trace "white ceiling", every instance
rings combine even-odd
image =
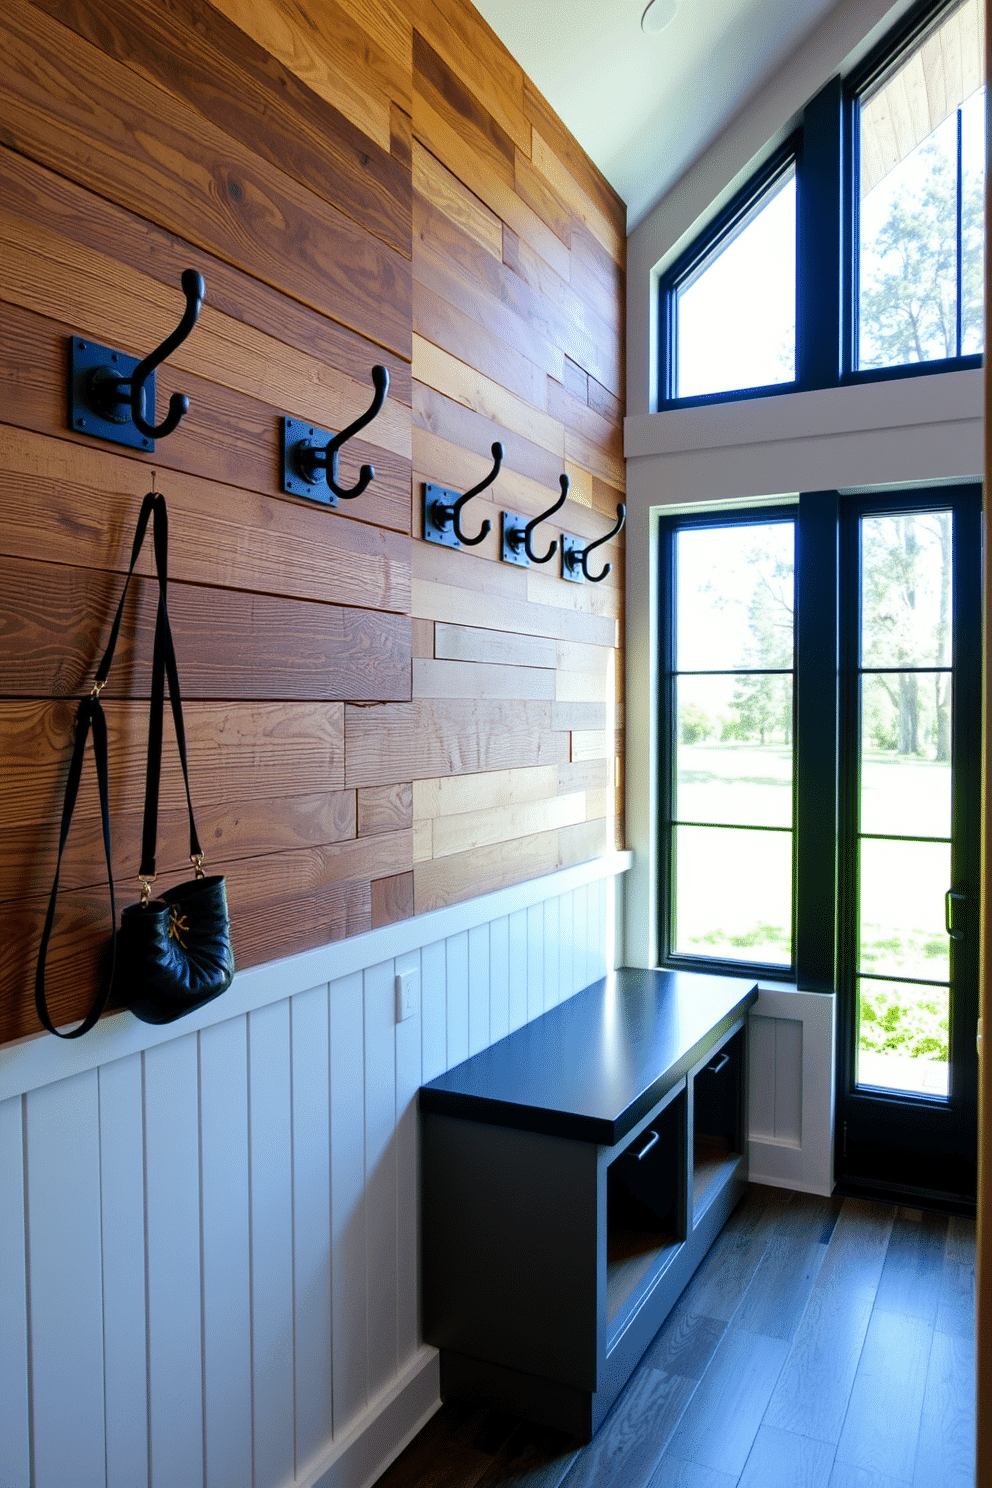
[[[645,35],[639,24],[646,0],[519,0],[473,0],[477,8],[627,204],[629,231],[837,2],[837,0],[680,0],[674,20],[658,35]]]

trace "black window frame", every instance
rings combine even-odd
[[[881,368],[855,368],[854,359],[859,298],[858,275],[859,144],[858,109],[861,96],[902,61],[961,0],[922,0],[871,52],[847,78],[833,77],[805,107],[797,130],[769,158],[660,278],[658,289],[658,412],[748,399],[979,368],[984,365],[984,352]],[[676,336],[675,302],[678,289],[794,158],[797,184],[796,319],[796,379],[770,385],[679,397],[674,394]]]

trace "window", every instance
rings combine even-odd
[[[796,175],[794,159],[707,247],[702,259],[674,287],[674,396],[684,397],[795,381],[796,269]]]
[[[964,0],[858,95],[859,186],[858,195],[858,367],[877,368],[959,357],[983,351],[983,212],[985,165],[985,95],[982,72],[984,10],[979,0]]]
[[[978,364],[984,348],[983,301],[985,138],[983,0],[941,0],[918,9],[845,83],[836,77],[805,107],[801,128],[675,263],[659,283],[659,407],[807,389]]]

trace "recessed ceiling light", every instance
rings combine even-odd
[[[653,35],[659,33],[668,26],[675,16],[678,6],[678,0],[650,0],[641,17],[641,28],[646,34]]]

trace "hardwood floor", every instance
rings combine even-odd
[[[970,1488],[974,1480],[974,1221],[858,1199],[828,1199],[752,1186],[677,1303],[596,1437],[586,1446],[496,1411],[448,1401],[378,1482],[378,1488],[798,1488]]]

